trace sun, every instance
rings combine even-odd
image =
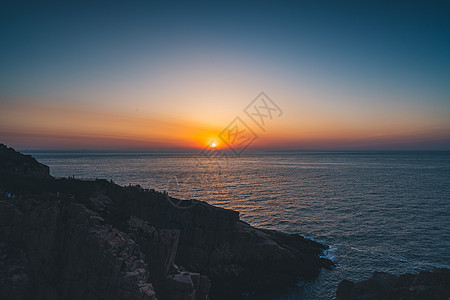
[[[211,142],[210,147],[212,148],[214,148],[218,145],[214,142]]]

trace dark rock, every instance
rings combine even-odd
[[[190,210],[179,210],[169,204],[164,194],[147,193],[135,188],[126,188],[112,193],[112,197],[121,211],[125,211],[129,215],[135,215],[157,228],[177,229],[181,231],[175,263],[183,266],[192,271],[206,275],[212,280],[211,295],[238,295],[245,291],[260,291],[274,289],[284,286],[295,284],[300,276],[306,279],[312,278],[317,275],[321,267],[329,267],[333,265],[331,261],[319,257],[327,247],[319,243],[304,238],[298,235],[291,235],[274,231],[257,229],[239,220],[238,212],[218,208],[199,201]]]
[[[6,274],[2,272],[1,299],[28,299],[31,294],[38,299],[73,299],[88,298],[129,299],[134,298],[155,299],[155,293],[151,283],[147,281],[148,274],[146,265],[139,250],[133,241],[125,234],[107,225],[102,224],[102,218],[82,205],[66,199],[62,205],[55,201],[46,201],[42,199],[26,199],[25,208],[21,211],[14,206],[14,200],[1,197],[0,202],[0,209],[7,217],[0,220],[0,239],[4,244],[5,253],[2,257],[2,265],[7,265]],[[13,264],[7,260],[14,260],[17,256],[17,262]]]
[[[387,273],[380,273],[376,272],[368,279],[355,283],[348,280],[344,280],[339,283],[336,293],[336,300],[342,300],[365,299],[369,300],[382,299],[405,299],[424,300],[428,299],[439,300],[448,300],[450,297],[450,269],[436,269],[431,272],[427,271],[423,271],[416,275],[410,274],[405,274],[397,276]]]
[[[0,172],[11,175],[27,176],[31,176],[37,178],[50,178],[49,167],[36,161],[36,159],[29,155],[25,155],[17,152],[12,148],[10,148],[3,144],[0,144]]]
[[[351,299],[352,293],[355,283],[349,280],[345,279],[338,284],[338,287],[336,293],[336,299]]]
[[[56,179],[50,176],[47,167],[38,163],[34,158],[22,155],[5,146],[0,146],[0,299],[157,299],[177,299],[206,300],[211,295],[238,295],[245,291],[264,291],[295,284],[299,278],[308,279],[317,275],[321,267],[330,267],[333,263],[319,256],[328,247],[302,237],[269,230],[257,229],[239,220],[239,213],[209,205],[205,202],[196,201],[189,209],[176,209],[167,194],[132,186],[122,187],[105,180],[86,181],[69,178]]]

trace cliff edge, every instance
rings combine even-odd
[[[37,162],[34,158],[19,153],[4,145],[0,145],[0,299],[213,299],[217,296],[231,296],[252,291],[259,292],[294,285],[298,280],[314,278],[322,267],[328,268],[333,265],[331,261],[320,257],[326,246],[299,236],[270,230],[257,229],[239,220],[239,212],[215,207],[200,201],[190,209],[178,209],[170,204],[165,194],[152,190],[145,190],[138,186],[123,187],[106,180],[87,181],[70,178],[54,178],[50,176],[48,167]]]

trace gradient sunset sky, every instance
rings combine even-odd
[[[208,144],[238,115],[246,122],[244,108],[263,90],[283,111],[283,115],[269,123],[266,131],[251,127],[259,137],[250,147],[257,149],[418,149],[450,150],[450,2],[378,1],[296,1],[254,1],[193,2],[151,1],[27,1],[7,0],[0,3],[0,142],[19,149],[150,149],[202,148]]]

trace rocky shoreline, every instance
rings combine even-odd
[[[240,220],[238,212],[219,208],[200,201],[189,209],[178,209],[170,204],[163,193],[145,190],[138,186],[122,187],[106,180],[87,181],[70,178],[57,179],[50,176],[48,167],[39,163],[30,156],[24,155],[0,144],[0,299],[213,299],[217,296],[235,296],[248,291],[261,292],[294,285],[299,279],[308,280],[317,276],[321,268],[330,268],[334,263],[320,256],[328,247],[297,235],[255,228]]]
[[[294,285],[300,281],[314,279],[322,268],[332,268],[335,264],[321,255],[329,247],[297,235],[255,228],[240,220],[238,212],[215,207],[200,201],[188,209],[179,209],[169,202],[166,194],[136,186],[123,187],[106,180],[82,180],[71,178],[52,178],[48,167],[36,161],[33,157],[21,154],[0,143],[0,299],[151,299],[174,300],[230,299],[243,293],[271,291]],[[359,282],[341,281],[336,292],[336,300],[371,299],[450,299],[450,269],[437,269],[432,272],[423,271],[418,274],[395,275],[375,272],[371,278]],[[182,206],[184,201],[174,199]]]
[[[339,283],[336,294],[336,300],[355,300],[359,299],[376,300],[380,299],[391,300],[407,299],[422,300],[445,300],[450,299],[450,269],[436,269],[431,272],[427,271],[423,271],[417,274],[403,274],[398,276],[388,273],[376,272],[368,279],[355,283],[348,280],[344,280]]]

